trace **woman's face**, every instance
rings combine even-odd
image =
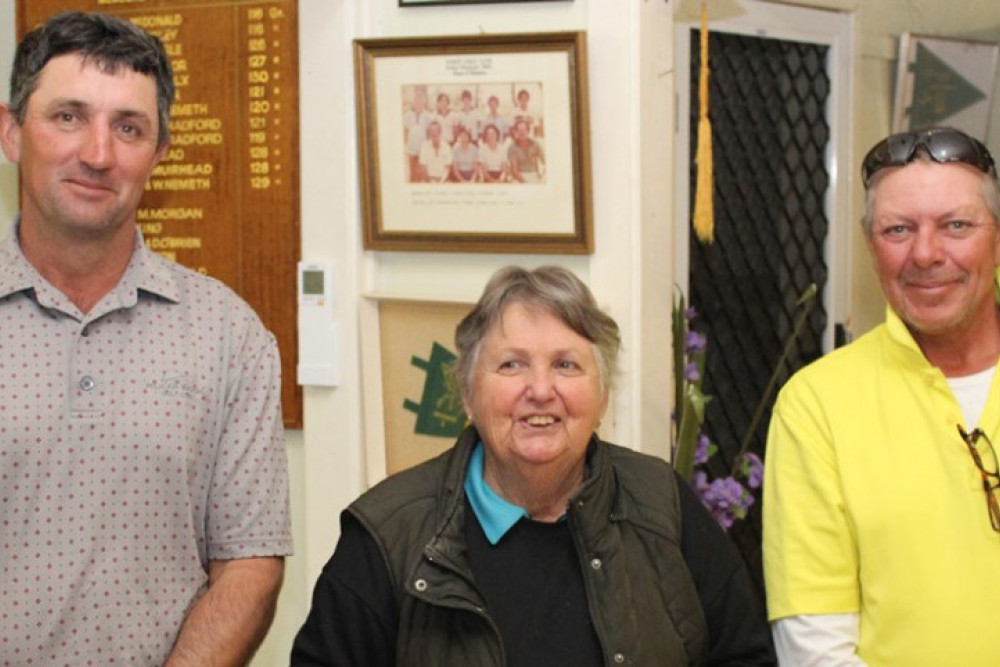
[[[593,344],[572,330],[556,317],[540,308],[514,302],[506,308],[500,321],[484,336],[473,372],[470,397],[465,397],[465,407],[477,428],[487,450],[487,466],[491,459],[509,470],[532,466],[582,464],[590,436],[595,430],[607,406],[607,392],[603,389]]]
[[[492,147],[498,143],[498,133],[496,129],[492,127],[488,127],[485,131],[484,135],[486,143]]]

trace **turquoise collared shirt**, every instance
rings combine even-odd
[[[505,500],[493,491],[483,478],[484,451],[482,442],[478,442],[472,454],[468,466],[464,484],[465,493],[482,528],[489,542],[494,545],[522,518],[530,516],[526,510]]]

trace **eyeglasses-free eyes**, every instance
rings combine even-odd
[[[991,525],[995,531],[1000,532],[1000,505],[995,491],[1000,490],[1000,473],[996,452],[990,439],[981,429],[977,428],[970,433],[966,432],[962,426],[958,424],[957,428],[960,436],[967,446],[982,479],[982,483],[986,496]],[[984,454],[988,457],[989,461],[984,464]]]
[[[945,127],[938,127],[891,135],[874,146],[868,153],[862,163],[863,184],[867,188],[876,172],[887,167],[906,165],[913,160],[920,148],[924,149],[931,159],[939,163],[962,162],[970,165],[997,178],[994,160],[986,147],[979,141],[956,129]]]

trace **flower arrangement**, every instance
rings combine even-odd
[[[780,357],[741,441],[728,476],[710,480],[704,466],[719,448],[703,430],[705,409],[711,397],[703,392],[702,383],[705,371],[705,357],[708,344],[707,337],[691,327],[698,315],[695,309],[686,305],[684,297],[679,290],[675,293],[672,319],[675,395],[673,446],[673,463],[681,477],[690,483],[719,524],[727,531],[738,520],[745,518],[763,482],[763,462],[759,456],[748,450],[752,437],[777,384],[779,373],[812,307],[817,291],[815,284],[810,284],[797,302],[801,309]]]

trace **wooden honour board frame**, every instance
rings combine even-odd
[[[18,37],[56,13],[67,10],[99,11],[133,21],[163,40],[174,68],[177,95],[171,114],[171,145],[166,157],[155,170],[139,208],[138,223],[148,247],[189,267],[224,281],[253,307],[278,340],[282,361],[282,402],[285,428],[302,428],[302,392],[296,381],[297,341],[296,268],[300,253],[298,78],[298,0],[17,0],[16,15]]]

